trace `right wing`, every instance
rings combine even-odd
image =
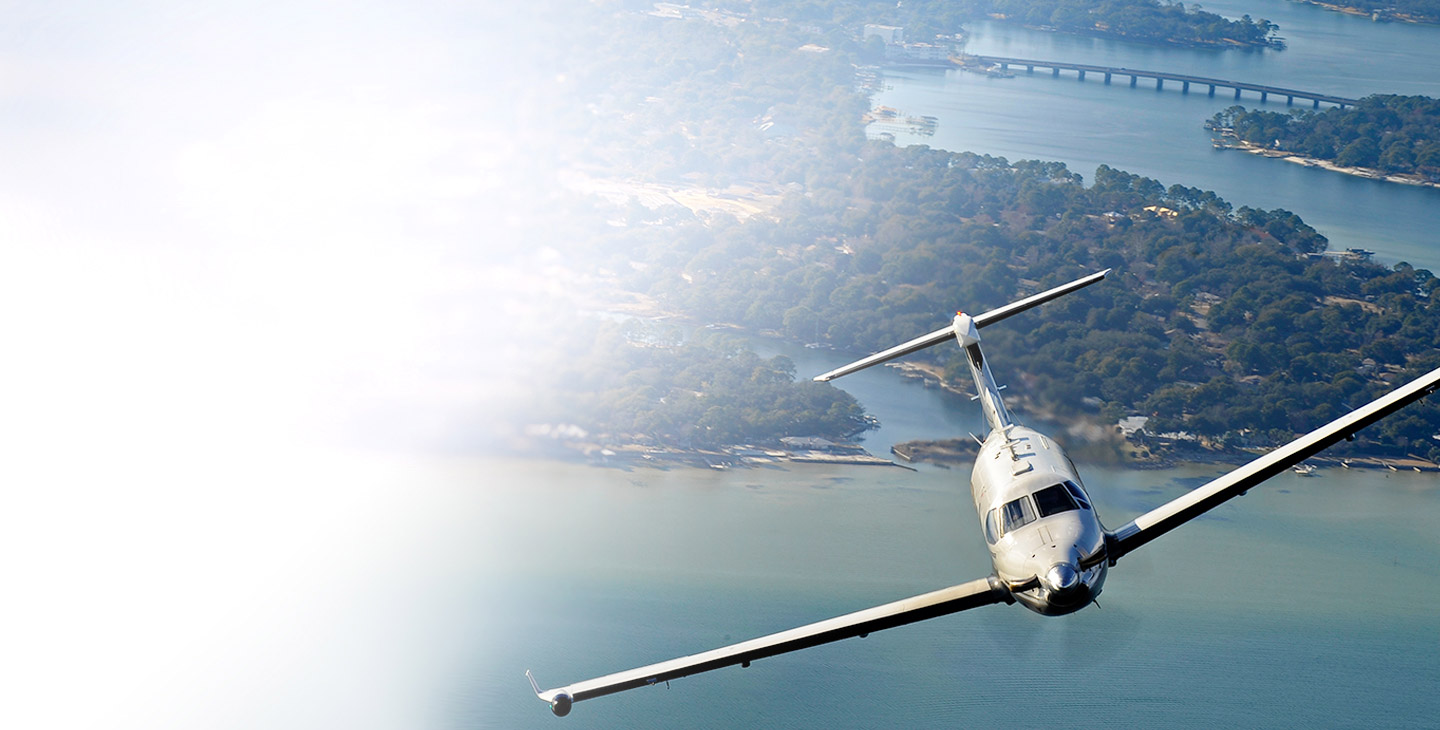
[[[1409,383],[1281,447],[1144,514],[1110,534],[1107,540],[1107,554],[1112,564],[1120,557],[1287,469],[1344,438],[1352,437],[1358,431],[1409,404],[1434,392],[1440,385],[1440,367]]]
[[[713,650],[579,682],[563,687],[542,691],[531,676],[530,681],[538,697],[551,704],[552,711],[559,716],[567,715],[573,702],[643,686],[651,685],[735,664],[748,666],[751,661],[856,636],[864,637],[872,632],[995,603],[1014,603],[1012,594],[997,578],[991,577],[965,583]]]

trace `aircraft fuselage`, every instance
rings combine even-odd
[[[971,477],[972,496],[997,577],[1011,588],[1016,601],[1043,615],[1066,615],[1087,606],[1101,592],[1108,568],[1105,558],[1105,533],[1076,469],[1061,447],[1049,437],[1025,426],[1010,425],[992,431],[981,446]]]

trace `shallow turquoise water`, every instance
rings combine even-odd
[[[1329,472],[1321,478],[1284,477],[1126,559],[1112,573],[1100,604],[1071,617],[1044,618],[1015,607],[991,607],[706,675],[580,703],[570,719],[589,727],[861,727],[1003,722],[1030,727],[1060,716],[1082,726],[1132,726],[1164,716],[1166,725],[1366,724],[1377,707],[1388,708],[1380,726],[1425,726],[1440,706],[1430,687],[1440,678],[1433,604],[1440,599],[1440,572],[1429,558],[1439,546],[1440,490],[1433,477],[1375,472]],[[512,727],[549,712],[524,690],[523,669],[554,685],[717,646],[983,575],[989,570],[958,472],[797,467],[783,470],[624,472],[576,465],[545,467],[547,483],[507,488],[491,520],[500,542],[532,545],[525,553],[497,555],[482,594],[492,598],[483,622],[488,641],[456,694],[457,727]],[[1219,470],[1200,467],[1152,473],[1083,468],[1101,514],[1114,524]],[[534,472],[524,463],[509,463],[517,478]]]

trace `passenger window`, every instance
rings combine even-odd
[[[1000,536],[998,527],[997,510],[992,508],[986,515],[985,524],[985,533],[987,541],[991,544],[995,544],[998,540]]]
[[[1036,519],[1034,509],[1028,496],[1024,496],[1005,504],[1003,508],[1003,532],[1008,533],[1031,522]]]
[[[1040,516],[1045,517],[1064,512],[1078,509],[1076,502],[1063,484],[1056,484],[1035,492],[1034,497]]]
[[[1083,491],[1079,486],[1068,480],[1063,483],[1069,491],[1071,495],[1082,508],[1088,510],[1091,506]]]

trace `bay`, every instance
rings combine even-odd
[[[1440,485],[1431,474],[1330,470],[1318,479],[1286,474],[1122,561],[1112,574],[1100,607],[1053,620],[1001,605],[717,672],[580,703],[566,721],[601,728],[856,727],[982,724],[1049,725],[1057,716],[1076,726],[1131,727],[1156,721],[1179,727],[1315,724],[1423,727],[1440,707],[1427,688],[1440,678],[1433,651],[1440,636],[1431,608],[1440,597],[1440,571],[1429,558],[1440,546]],[[490,545],[470,568],[465,631],[481,639],[447,706],[456,728],[530,726],[549,710],[523,687],[523,670],[532,668],[547,687],[687,654],[982,576],[990,569],[968,494],[968,470],[920,466],[917,471],[812,465],[734,470],[619,470],[582,465],[491,460],[460,465],[447,489],[479,504],[456,524],[477,520]],[[1226,467],[1190,465],[1155,472],[1080,465],[1101,516],[1112,527],[1225,471]],[[891,438],[964,427],[974,405],[900,379],[896,372],[878,368],[859,389],[884,388],[889,395],[866,402],[884,422],[900,415],[907,425],[866,440],[879,453]],[[802,374],[838,365],[844,355],[761,342],[756,345],[795,357]]]
[[[1237,207],[1284,208],[1295,212],[1329,238],[1331,249],[1358,247],[1376,251],[1382,263],[1405,261],[1423,269],[1440,270],[1440,251],[1433,234],[1440,222],[1440,190],[1380,182],[1212,147],[1203,121],[1236,102],[1255,109],[1260,99],[1247,94],[1238,102],[1222,88],[1211,98],[1201,86],[1184,95],[1175,83],[1157,92],[1152,81],[1130,88],[1127,77],[1115,77],[1108,87],[1092,73],[1081,83],[1072,72],[1054,79],[1047,70],[1028,75],[1021,67],[1013,78],[994,78],[953,70],[922,68],[886,68],[883,87],[873,101],[908,115],[930,115],[940,120],[932,137],[884,124],[871,125],[871,134],[892,133],[898,145],[923,144],[951,150],[980,152],[1012,159],[1060,160],[1090,180],[1098,164],[1105,164],[1162,181],[1213,190]],[[1066,36],[991,22],[972,25],[966,52],[1168,71],[1356,96],[1378,93],[1440,95],[1440,28],[1377,22],[1278,0],[1254,3],[1205,4],[1207,10],[1236,17],[1245,13],[1279,22],[1289,47],[1282,51],[1226,51],[1164,48],[1107,39]],[[1284,111],[1286,102],[1272,98],[1264,107]]]
[[[1126,559],[1115,570],[1100,605],[1071,617],[1047,619],[1013,607],[994,607],[671,683],[579,704],[571,720],[589,727],[860,727],[982,723],[1043,724],[1058,716],[1082,726],[1136,726],[1162,712],[1171,726],[1369,724],[1377,706],[1388,708],[1382,727],[1424,726],[1440,707],[1430,688],[1440,676],[1432,651],[1440,637],[1431,608],[1440,595],[1440,576],[1431,563],[1440,511],[1432,476],[1368,473],[1307,479],[1290,476]],[[959,472],[812,467],[719,473],[695,470],[632,474],[613,479],[581,465],[545,466],[543,484],[530,464],[500,464],[499,508],[480,523],[520,550],[495,552],[483,596],[462,629],[486,634],[473,666],[456,677],[454,720],[457,727],[517,727],[540,721],[547,708],[528,694],[521,673],[528,668],[553,685],[694,652],[977,577],[989,572]],[[1162,473],[1119,472],[1083,466],[1102,514],[1114,523],[1220,470],[1199,466]]]

